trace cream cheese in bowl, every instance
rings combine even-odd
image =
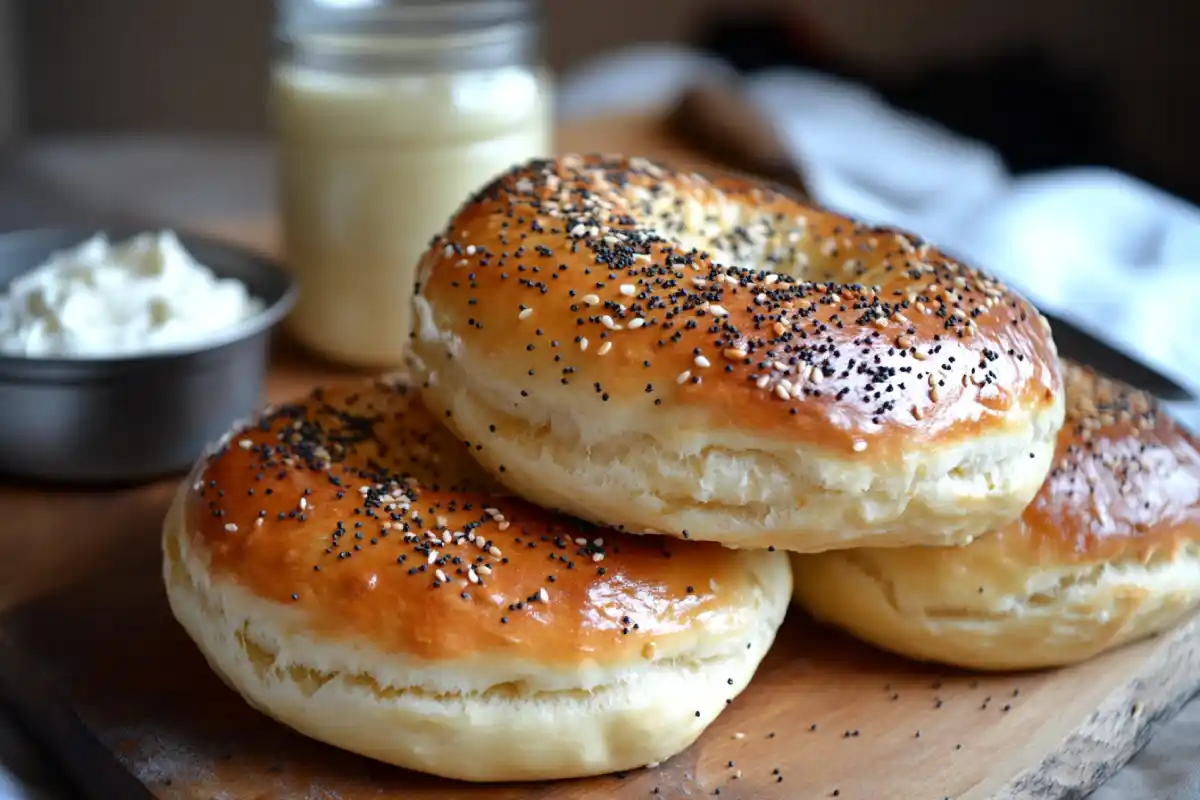
[[[188,251],[172,231],[139,234],[114,244],[103,234],[97,234],[78,245],[51,255],[45,262],[15,278],[0,296],[0,354],[41,358],[110,358],[201,346],[263,311],[263,303],[252,296],[245,284],[233,278],[220,278]]]
[[[195,235],[129,230],[88,231],[45,229],[0,234],[0,451],[0,475],[69,484],[124,485],[186,471],[208,443],[220,436],[233,422],[253,413],[262,403],[273,329],[294,305],[297,288],[286,270],[261,254]]]

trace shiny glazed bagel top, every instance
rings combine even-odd
[[[1195,548],[1200,536],[1200,456],[1194,439],[1158,408],[1153,398],[1122,383],[1100,375],[1080,365],[1064,362],[1068,419],[1060,433],[1050,475],[1019,521],[995,534],[996,546],[1027,551],[1027,557],[1038,564],[1057,561],[1134,560],[1148,565],[1156,560],[1172,560],[1180,548]]]
[[[865,457],[968,436],[1005,424],[1013,413],[1061,408],[1061,375],[1047,324],[1029,304],[997,281],[949,258],[910,234],[865,225],[742,181],[711,181],[635,158],[574,156],[522,165],[499,178],[464,205],[423,257],[419,272],[415,350],[426,371],[436,371],[448,355],[513,404],[610,406],[601,412],[643,416],[644,426],[687,425],[731,429],[802,443],[812,442]]]
[[[506,655],[546,664],[607,663],[658,658],[726,639],[741,641],[752,624],[759,577],[755,571],[767,555],[653,536],[636,537],[598,528],[497,493],[458,441],[420,405],[418,394],[399,383],[379,382],[317,391],[301,401],[272,408],[260,421],[239,432],[202,464],[183,503],[191,552],[201,554],[214,581],[231,581],[259,597],[301,610],[309,630],[331,639],[365,639],[380,650],[435,661]]]

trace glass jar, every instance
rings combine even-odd
[[[271,104],[278,149],[280,207],[285,258],[300,284],[300,297],[286,324],[298,342],[330,360],[362,368],[392,368],[402,365],[410,337],[415,266],[428,243],[469,196],[516,162],[552,154],[550,79],[537,57],[537,18],[531,3],[524,0],[279,0],[277,30],[278,51],[272,68]]]

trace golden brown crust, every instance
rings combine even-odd
[[[531,163],[505,174],[465,205],[421,260],[419,296],[431,307],[432,327],[477,369],[496,369],[534,403],[616,404],[670,423],[675,414],[701,414],[710,425],[833,449],[871,459],[935,442],[955,441],[1005,427],[1014,410],[1039,411],[1060,403],[1061,379],[1048,325],[1028,303],[992,278],[956,262],[909,234],[866,226],[738,180],[710,182],[638,159],[590,157]],[[428,361],[437,357],[427,329],[416,336],[416,352]]]
[[[203,466],[184,503],[192,551],[208,554],[213,580],[232,580],[257,596],[303,609],[310,627],[333,638],[365,637],[377,650],[435,660],[508,653],[546,664],[618,660],[650,650],[729,605],[746,602],[754,587],[737,555],[716,545],[625,535],[601,529],[490,492],[491,481],[474,467],[462,444],[450,436],[403,384],[380,383],[317,391],[299,403],[276,407],[217,451]]]
[[[1200,456],[1195,439],[1172,422],[1147,395],[1074,364],[1064,363],[1068,422],[1059,434],[1052,471],[1020,519],[963,547],[867,548],[793,557],[795,600],[814,615],[881,647],[918,659],[988,670],[1041,668],[1076,662],[1175,625],[1200,604]]]
[[[1172,559],[1177,548],[1200,539],[1200,457],[1195,440],[1158,408],[1151,396],[1076,364],[1063,362],[1068,418],[1059,436],[1052,471],[1019,522],[996,533],[999,547],[1028,549],[1031,563],[1063,562],[1130,561],[1147,564],[1156,559]]]

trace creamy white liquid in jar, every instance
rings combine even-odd
[[[279,185],[285,259],[299,282],[300,297],[286,324],[299,343],[331,360],[362,368],[402,367],[412,328],[412,299],[416,264],[431,239],[470,196],[515,163],[551,153],[550,78],[539,66],[513,58],[513,27],[500,24],[453,31],[428,22],[431,5],[416,4],[426,13],[419,36],[403,24],[408,4],[395,0],[382,6],[399,15],[398,30],[368,35],[312,33],[294,36],[295,47],[321,55],[315,58],[292,58],[275,65],[272,78],[272,111],[278,143]],[[485,4],[450,0],[436,10]]]

